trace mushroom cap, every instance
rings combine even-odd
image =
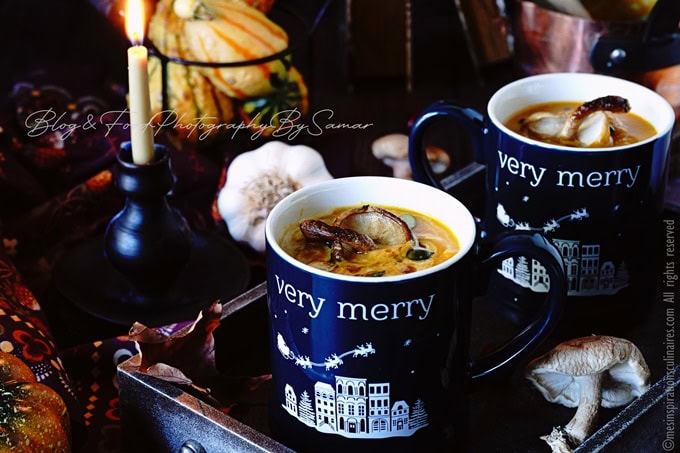
[[[548,401],[558,403],[568,407],[577,407],[580,402],[580,393],[581,377],[604,373],[601,406],[606,407],[617,407],[628,403],[646,391],[649,387],[650,371],[639,349],[630,341],[612,336],[590,336],[565,341],[547,353],[531,361],[527,367],[526,376]]]
[[[379,159],[391,158],[396,159],[408,159],[408,154],[409,138],[406,134],[392,133],[380,137],[373,141],[371,148],[375,157]]]
[[[408,135],[397,133],[392,133],[380,137],[373,141],[371,147],[374,157],[381,160],[387,165],[393,168],[394,176],[404,178],[409,180],[412,176],[409,160],[409,139]],[[450,156],[445,151],[438,147],[429,144],[426,148],[426,155],[432,167],[434,173],[439,174],[447,170],[451,161]]]

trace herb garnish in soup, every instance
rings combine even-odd
[[[617,96],[606,96],[581,104],[574,102],[552,102],[537,104],[521,109],[510,116],[504,123],[508,128],[529,138],[553,144],[574,147],[608,147],[621,146],[642,141],[656,134],[655,128],[646,120],[630,112],[629,102],[624,98]]]
[[[439,264],[457,253],[459,249],[458,241],[449,229],[434,219],[412,211],[399,208],[364,205],[357,207],[341,207],[317,218],[304,220],[287,228],[279,242],[281,246],[289,255],[306,264],[335,273],[359,276],[386,276],[410,273]]]

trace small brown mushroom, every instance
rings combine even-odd
[[[550,434],[542,437],[550,446],[553,452],[568,452],[582,443],[591,432],[595,424],[600,405],[604,407],[618,407],[626,404],[642,394],[649,388],[650,371],[639,349],[631,341],[609,336],[588,336],[563,342],[547,353],[531,361],[527,367],[526,376],[548,401],[558,403],[568,407],[578,407],[574,416],[565,427],[555,427]]]
[[[408,156],[409,138],[406,134],[392,133],[381,137],[375,140],[372,144],[372,152],[374,156],[385,164],[393,169],[393,176],[398,178],[407,179],[412,179],[412,174]],[[426,154],[429,161],[435,174],[440,174],[447,170],[450,164],[450,157],[443,149],[430,145],[426,147]]]

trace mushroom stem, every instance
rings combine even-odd
[[[549,435],[541,436],[540,439],[544,440],[550,447],[552,453],[571,453],[573,450],[567,438],[564,428],[558,427],[554,427]]]
[[[574,416],[565,427],[565,431],[569,439],[575,446],[580,445],[591,432],[596,420],[602,397],[601,393],[602,389],[603,373],[599,373],[591,375],[581,376],[574,377],[580,388],[580,394],[579,405]]]

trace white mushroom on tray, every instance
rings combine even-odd
[[[570,452],[584,441],[591,433],[595,425],[600,406],[609,408],[626,405],[649,389],[650,371],[639,349],[630,341],[616,337],[596,335],[569,340],[561,343],[547,353],[533,360],[527,365],[526,376],[548,401],[558,403],[568,407],[578,407],[575,416],[563,427],[555,427],[550,434],[540,437],[551,447],[553,452]]]
[[[380,137],[372,142],[372,152],[375,157],[380,160],[386,165],[392,168],[394,177],[405,179],[412,179],[412,175],[408,152],[409,150],[409,138],[406,134],[392,133]],[[426,155],[435,174],[441,174],[449,168],[450,164],[450,156],[442,149],[429,144],[426,148]]]

